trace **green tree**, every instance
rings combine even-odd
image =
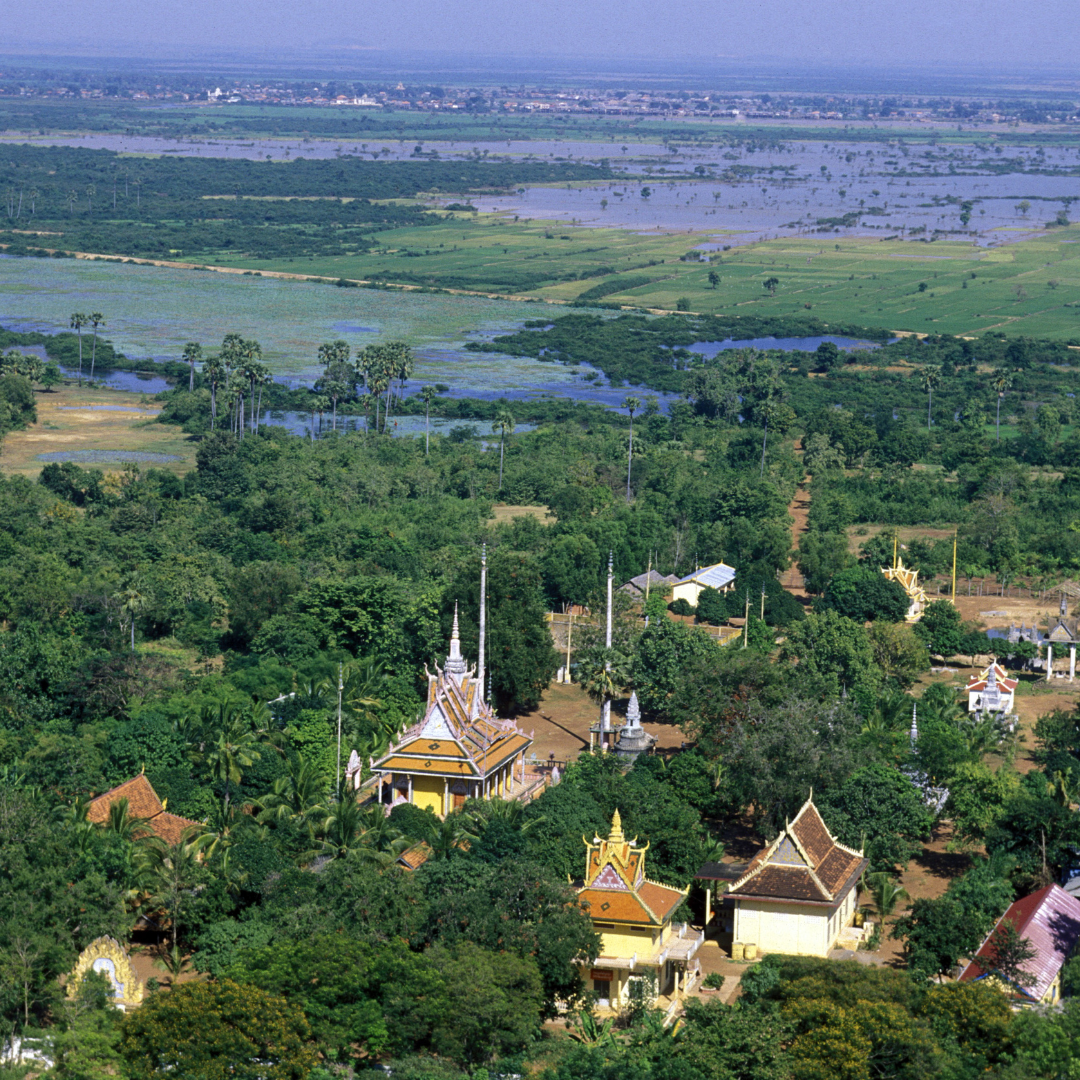
[[[798,556],[798,567],[804,578],[807,590],[812,593],[820,594],[824,592],[829,582],[844,570],[852,566],[854,561],[847,548],[847,537],[841,533],[812,531],[805,534],[800,541]]]
[[[632,668],[632,678],[641,706],[645,711],[662,717],[666,716],[670,701],[685,677],[688,665],[698,656],[714,662],[720,655],[720,646],[702,631],[664,617],[652,621],[640,637]]]
[[[501,493],[503,484],[503,468],[505,441],[507,434],[512,434],[515,427],[515,420],[513,415],[508,409],[504,408],[499,411],[491,429],[500,436],[500,454],[498,486],[497,490]]]
[[[708,280],[710,287],[714,290],[716,290],[721,280],[719,274],[714,270],[710,270],[708,273]]]
[[[937,600],[927,605],[920,620],[915,626],[915,631],[925,643],[931,652],[946,658],[958,654],[962,646],[964,630],[960,614],[956,606],[949,601]]]
[[[86,317],[93,329],[91,366],[89,378],[91,382],[93,381],[96,353],[96,343],[99,326],[105,325],[105,319],[101,313],[95,312]]]
[[[425,457],[429,456],[430,444],[430,404],[437,394],[436,388],[426,385],[421,388],[420,394],[425,406]]]
[[[1026,967],[1039,955],[1028,939],[1024,938],[1010,919],[1002,918],[988,942],[988,953],[979,958],[980,966],[984,966],[987,973],[995,976],[1008,986],[1025,989],[1035,984],[1036,978]]]
[[[189,342],[183,347],[182,358],[189,366],[189,392],[194,392],[194,387],[195,366],[202,358],[202,348],[200,344],[196,342]]]
[[[196,1080],[218,1080],[226,1076],[240,1080],[303,1080],[317,1061],[314,1049],[309,1046],[310,1028],[300,1008],[255,986],[242,986],[227,979],[219,981],[186,983],[174,987],[167,993],[153,993],[140,1008],[124,1017],[121,1050],[131,1080],[152,1080],[166,1072]]]
[[[941,367],[933,365],[927,365],[924,369],[922,379],[923,390],[928,394],[928,431],[931,427],[932,413],[932,399],[933,391],[940,385],[942,374]]]
[[[801,673],[819,677],[838,695],[844,687],[871,702],[880,685],[881,674],[874,661],[872,645],[868,633],[861,625],[831,610],[809,614],[805,619],[788,627],[787,640],[780,655],[782,660],[799,662]]]
[[[631,497],[631,476],[633,453],[633,422],[634,414],[641,406],[641,400],[633,396],[627,396],[621,406],[628,411],[630,421],[626,495],[626,500],[629,504]]]
[[[88,316],[82,313],[76,312],[71,315],[69,321],[69,326],[77,332],[78,338],[79,368],[78,366],[78,384],[81,388],[83,354],[82,353],[82,346],[81,331],[83,327],[87,325],[89,321]]]
[[[1000,412],[1001,402],[1005,394],[1013,386],[1013,374],[1003,369],[995,373],[992,379],[991,384],[995,392],[996,400],[996,441],[1000,443]]]
[[[831,579],[825,589],[823,600],[824,606],[858,622],[873,621],[879,619],[894,623],[902,621],[905,617],[908,607],[907,595],[900,583],[886,579],[880,571],[866,566],[853,566],[840,572]]]
[[[870,627],[869,634],[874,660],[886,681],[902,689],[910,688],[919,677],[929,669],[930,663],[926,647],[909,624],[877,621]]]

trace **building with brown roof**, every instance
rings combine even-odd
[[[810,798],[774,841],[749,863],[744,873],[733,883],[724,898],[734,941],[757,945],[761,951],[825,957],[834,948],[841,931],[853,921],[859,879],[868,864],[862,852],[841,845],[833,838]]]
[[[639,847],[623,835],[620,814],[616,809],[608,837],[587,842],[586,875],[577,895],[602,939],[601,954],[587,973],[586,985],[597,995],[600,1006],[616,1007],[628,1001],[631,981],[651,974],[658,993],[680,995],[697,977],[698,965],[693,961],[704,940],[704,934],[671,920],[688,892],[652,881],[645,876],[645,854],[649,846]]]
[[[106,824],[109,820],[112,807],[126,799],[129,818],[146,822],[150,830],[171,845],[179,842],[185,830],[200,823],[167,812],[165,802],[160,800],[145,774],[141,774],[90,801],[86,819],[95,824]]]
[[[1013,903],[1004,914],[960,975],[960,981],[976,981],[989,978],[1000,983],[1001,979],[994,972],[995,938],[1004,921],[1010,922],[1020,937],[1027,940],[1036,954],[1021,966],[1030,981],[1028,985],[1009,984],[1007,989],[1014,1007],[1056,1004],[1061,996],[1061,969],[1080,939],[1080,901],[1055,883]]]
[[[512,721],[498,718],[483,697],[481,684],[461,656],[457,616],[455,612],[449,655],[444,666],[429,674],[427,705],[423,717],[400,737],[371,767],[379,777],[379,801],[392,806],[406,801],[444,816],[470,798],[518,798],[531,792],[542,779],[525,772],[525,756],[534,741]],[[359,783],[359,769],[354,772]]]

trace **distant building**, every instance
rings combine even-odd
[[[126,799],[129,817],[146,824],[147,830],[140,830],[144,836],[151,832],[171,845],[180,842],[185,829],[200,824],[166,811],[166,801],[160,800],[149,781],[143,773],[92,800],[88,806],[87,819],[91,823],[104,825],[109,822],[111,808]]]
[[[601,937],[601,953],[587,973],[587,987],[596,994],[601,1007],[618,1007],[629,1000],[631,981],[646,974],[654,976],[657,993],[679,996],[696,980],[700,964],[693,961],[705,938],[686,924],[673,924],[672,916],[686,898],[687,892],[649,880],[645,874],[645,854],[648,849],[624,838],[620,814],[616,809],[608,837],[587,842],[586,875],[576,894]]]
[[[918,570],[904,567],[902,558],[898,558],[894,566],[880,569],[887,580],[895,581],[901,585],[906,593],[909,605],[906,614],[906,622],[913,623],[920,619],[928,601],[925,591],[918,583]]]
[[[980,716],[994,714],[1008,715],[1014,711],[1014,695],[1019,680],[1009,678],[1004,668],[995,661],[981,672],[971,677],[965,689],[968,700],[968,712]]]
[[[428,676],[428,699],[424,716],[372,764],[372,771],[379,776],[379,801],[391,805],[408,802],[444,816],[471,798],[520,798],[542,779],[525,772],[525,755],[534,741],[512,721],[499,719],[482,695],[482,688],[461,655],[456,612],[446,665]],[[349,770],[358,786],[361,770]]]
[[[736,573],[734,568],[722,562],[711,566],[701,568],[674,583],[672,600],[685,599],[692,606],[696,607],[701,591],[710,587],[721,592],[728,592],[733,589]]]
[[[1000,982],[999,977],[992,973],[994,951],[993,940],[1003,921],[1011,922],[1019,936],[1028,940],[1036,954],[1022,969],[1034,980],[1030,986],[1009,985],[1007,989],[1014,1007],[1055,1004],[1061,997],[1061,969],[1080,938],[1080,900],[1055,884],[1048,886],[1012,904],[1004,914],[960,975],[959,981],[976,981],[988,978]]]
[[[727,925],[734,941],[756,945],[762,951],[825,957],[833,949],[842,931],[853,921],[859,879],[868,864],[862,852],[840,845],[832,836],[810,798],[776,839],[749,863],[745,872],[731,885],[723,900]]]
[[[644,599],[646,592],[658,592],[663,595],[675,584],[679,581],[676,575],[662,575],[653,569],[631,579],[621,587],[620,591],[628,594],[635,599]]]

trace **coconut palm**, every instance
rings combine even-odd
[[[136,585],[131,585],[121,592],[114,595],[114,599],[119,600],[122,621],[130,623],[130,647],[133,655],[135,650],[135,624],[138,613],[142,611],[145,605],[145,598]]]
[[[131,815],[129,809],[129,802],[125,797],[109,805],[109,815],[107,821],[103,823],[103,827],[110,832],[114,833],[122,839],[128,841],[135,839],[139,821]]]
[[[633,396],[629,396],[623,400],[623,407],[628,411],[630,420],[628,460],[626,494],[626,500],[628,504],[631,499],[631,476],[633,445],[633,422],[634,414],[641,406],[641,402],[639,398]]]
[[[69,321],[69,326],[77,332],[78,338],[79,361],[78,376],[78,384],[81,388],[82,368],[83,356],[82,349],[81,330],[87,324],[88,320],[87,316],[83,313],[76,312],[71,315]]]
[[[934,365],[927,365],[924,369],[922,378],[923,388],[928,393],[928,431],[931,427],[932,411],[932,396],[934,389],[940,385],[941,379],[941,367]]]
[[[507,408],[499,409],[492,427],[493,432],[500,434],[500,457],[498,491],[502,492],[503,480],[503,471],[505,440],[507,435],[513,433],[515,426],[515,420],[513,415]]]
[[[94,312],[87,317],[93,329],[91,367],[89,379],[93,382],[96,354],[96,341],[99,326],[105,325],[104,316],[98,312]]]
[[[869,889],[874,899],[876,909],[881,917],[883,923],[894,914],[896,908],[901,901],[909,898],[907,891],[893,880],[889,874],[882,872],[866,876]]]
[[[216,730],[211,729],[205,748],[200,756],[216,782],[224,784],[224,808],[227,813],[231,797],[231,784],[242,782],[243,772],[261,758],[256,734],[252,731],[250,725],[237,715],[237,711],[225,702],[216,707],[225,723]]]
[[[147,837],[140,845],[136,858],[136,872],[142,886],[147,894],[143,903],[150,909],[160,912],[169,923],[172,950],[175,955],[178,949],[178,937],[184,911],[193,896],[201,874],[199,856],[207,841],[201,826],[192,826],[185,830],[178,842],[171,845],[158,836]]]
[[[300,755],[287,761],[287,774],[274,780],[270,791],[252,803],[256,818],[259,823],[277,825],[286,823],[301,824],[313,838],[316,820],[325,816],[326,812],[322,790],[323,782],[316,764]]]
[[[425,406],[425,457],[429,455],[430,441],[430,404],[436,395],[436,391],[434,387],[430,386],[422,386],[420,394]]]
[[[201,359],[202,353],[201,344],[194,342],[189,342],[184,345],[182,355],[182,359],[189,364],[189,392],[193,392],[194,388],[194,383],[195,365]]]
[[[996,405],[996,441],[1000,442],[1000,412],[1001,402],[1004,395],[1013,385],[1013,374],[1005,371],[999,371],[994,376],[991,382],[992,387],[995,391],[997,400]]]

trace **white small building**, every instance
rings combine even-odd
[[[727,592],[734,588],[736,570],[732,567],[722,562],[711,566],[701,568],[674,583],[672,590],[672,600],[686,599],[691,606],[696,607],[701,591],[710,587],[721,592]]]
[[[989,714],[995,713],[1008,715],[1014,712],[1014,695],[1018,680],[1008,678],[1005,669],[994,661],[990,666],[970,679],[965,689],[968,699],[968,713]]]

